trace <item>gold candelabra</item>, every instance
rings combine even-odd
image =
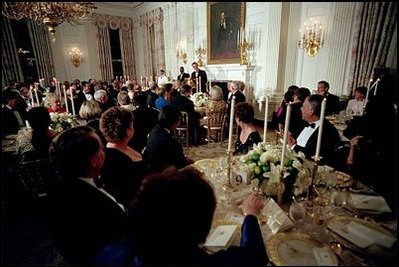
[[[298,31],[300,32],[300,37],[298,41],[298,47],[305,50],[307,54],[311,57],[315,57],[318,53],[321,47],[323,47],[324,43],[324,33],[323,29],[321,25],[318,25],[317,21],[313,21],[313,19],[311,19],[311,23],[310,25],[304,24],[305,29],[303,33],[302,34],[302,30]]]
[[[248,51],[250,47],[250,43],[248,42],[245,39],[241,42],[240,47],[240,64],[243,65],[247,65],[249,64],[247,54],[248,56]]]
[[[206,49],[201,47],[201,45],[199,45],[199,46],[195,51],[195,52],[198,57],[198,61],[197,59],[198,66],[202,67],[203,65],[202,59],[202,55],[205,55],[206,53]]]

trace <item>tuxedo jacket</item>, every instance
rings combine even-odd
[[[57,248],[66,261],[72,265],[89,265],[93,263],[93,258],[101,248],[126,234],[127,220],[127,216],[123,209],[113,200],[93,186],[77,178],[73,177],[68,179],[63,179],[54,184],[49,191],[49,208],[50,227],[54,242]]]
[[[181,73],[177,76],[177,80],[178,80],[182,82],[187,78],[187,79],[191,77],[190,76],[188,73]]]
[[[234,96],[236,97],[235,100],[235,105],[236,105],[241,102],[246,102],[246,98],[244,94],[239,90],[237,90],[233,93],[235,94],[231,94],[230,97],[229,96],[227,103],[228,101],[228,114],[230,114],[231,106],[232,97]]]
[[[3,137],[7,135],[13,134],[17,134],[20,128],[18,120],[14,113],[14,110],[9,109],[6,105],[2,109],[2,116],[3,122],[2,133]],[[23,116],[20,112],[21,119],[24,120]]]
[[[169,133],[163,128],[157,125],[150,132],[145,151],[143,156],[145,161],[146,161],[155,169],[161,170],[170,165],[174,165],[178,168],[181,168],[189,164],[183,152],[182,145],[171,135],[174,133]]]
[[[206,93],[207,89],[206,85],[208,81],[207,80],[207,75],[205,71],[200,69],[199,72],[199,77],[201,77],[201,91]],[[191,78],[196,85],[196,73],[195,71],[191,73]],[[199,88],[197,88],[197,91],[199,91]]]
[[[330,93],[331,94],[328,94],[326,98],[327,100],[325,114],[327,116],[333,114],[338,114],[340,111],[340,106],[339,97]]]
[[[340,136],[337,129],[326,119],[324,119],[322,137],[320,150],[321,164],[325,164],[335,166],[337,160],[335,156],[336,150],[341,144]],[[315,156],[319,126],[313,133],[310,137],[304,148],[298,145],[295,145],[294,150],[297,151],[302,151],[306,156],[306,158],[311,159],[311,157]]]

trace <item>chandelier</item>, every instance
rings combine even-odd
[[[52,36],[53,42],[55,41],[55,28],[64,22],[67,22],[73,25],[78,25],[84,20],[90,19],[93,13],[94,9],[96,9],[93,2],[2,2],[2,14],[11,19],[21,20],[22,19],[29,19],[37,22],[40,24],[42,23],[48,27],[48,29]]]
[[[321,47],[323,47],[324,43],[324,32],[322,26],[312,19],[311,20],[310,24],[305,23],[303,33],[301,29],[299,32],[300,34],[298,42],[298,47],[305,50],[307,54],[311,57],[315,57],[318,53]]]

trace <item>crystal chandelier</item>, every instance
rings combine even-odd
[[[73,25],[79,24],[84,20],[90,19],[93,13],[96,8],[93,2],[2,2],[2,14],[11,19],[21,20],[22,19],[29,19],[43,24],[47,26],[50,33],[51,33],[53,41],[55,41],[55,28],[63,22],[67,22]]]

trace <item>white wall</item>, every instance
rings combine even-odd
[[[243,69],[244,73],[249,73],[250,78],[245,74],[243,80],[247,82],[246,94],[251,102],[260,104],[260,110],[255,116],[262,118],[265,95],[269,93],[271,97],[270,112],[280,102],[287,87],[292,84],[303,86],[313,90],[319,80],[327,80],[330,84],[330,91],[342,97],[348,96],[352,88],[347,88],[353,27],[356,2],[273,2],[246,2],[246,30],[251,31],[254,37],[253,49],[249,51],[249,61],[252,67]],[[141,40],[141,29],[139,19],[140,15],[159,7],[163,8],[164,16],[166,73],[174,78],[178,73],[179,67],[183,65],[188,73],[192,72],[191,63],[198,60],[195,50],[199,45],[207,42],[207,2],[152,2],[143,4],[132,10],[118,10],[109,5],[103,3],[96,12],[100,13],[132,17],[134,24],[136,71],[138,76],[144,75],[143,52],[143,44]],[[98,61],[94,26],[90,25],[78,26],[71,26],[66,23],[57,28],[57,42],[54,47],[57,76],[62,79],[78,79],[99,78]],[[312,58],[296,46],[299,35],[298,29],[311,18],[321,21],[325,30],[325,44],[316,57]],[[66,53],[73,46],[77,46],[88,56],[80,68],[74,68],[71,63],[67,60]],[[218,73],[211,72],[216,69],[232,73],[243,68],[238,66],[224,65],[207,65],[206,55],[201,58],[205,64],[204,68],[210,70],[208,76],[213,79]],[[176,44],[180,41],[186,43],[187,62],[184,63],[176,57]],[[391,42],[390,58],[389,63],[396,66],[396,51],[397,43],[396,39]]]

